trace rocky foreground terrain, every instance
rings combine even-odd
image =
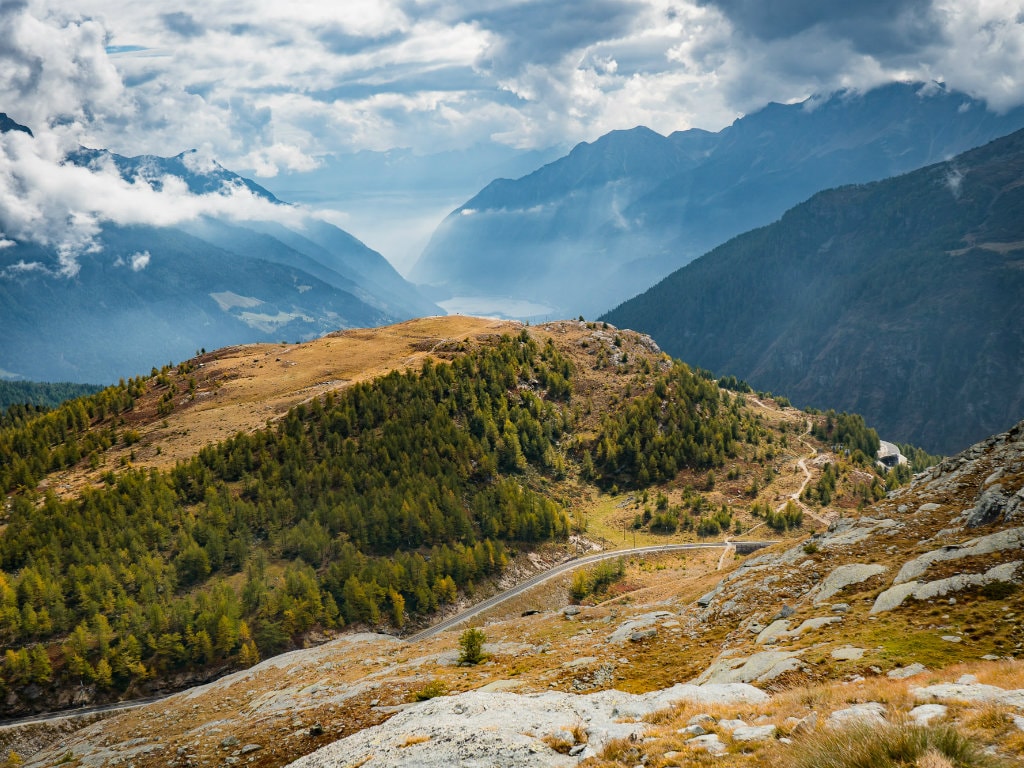
[[[1023,423],[935,466],[856,517],[844,517],[795,546],[783,545],[722,565],[717,553],[676,555],[629,564],[629,592],[595,606],[567,606],[566,580],[484,618],[490,660],[474,668],[457,665],[457,630],[414,644],[384,635],[355,633],[313,649],[285,654],[210,684],[81,728],[70,735],[30,728],[2,734],[6,749],[45,747],[25,759],[25,766],[265,766],[506,765],[702,765],[799,764],[808,746],[852,722],[870,723],[878,734],[917,723],[952,727],[977,751],[977,761],[917,762],[921,765],[1024,765],[1024,598],[1024,427]],[[523,618],[521,608],[544,605],[549,609]]]

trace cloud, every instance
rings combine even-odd
[[[80,255],[101,250],[98,238],[104,225],[169,227],[206,216],[242,221],[274,221],[300,227],[315,214],[302,208],[271,203],[240,184],[223,186],[219,191],[198,195],[190,192],[185,181],[172,175],[155,178],[146,167],[134,178],[124,179],[108,157],[101,157],[85,168],[65,161],[60,143],[51,132],[43,132],[35,137],[16,131],[0,134],[0,240],[33,243],[53,251],[59,260],[54,273],[71,278],[78,272]],[[150,261],[148,251],[132,255],[127,263],[135,272],[144,269]],[[38,264],[22,264],[13,271],[38,270]],[[202,159],[192,161],[195,172],[205,170]]]
[[[302,149],[296,146],[281,143],[277,143],[269,147],[254,151],[245,158],[246,165],[254,169],[255,175],[262,178],[270,178],[276,176],[282,167],[288,170],[301,172],[314,170],[321,165],[319,160],[304,153]]]
[[[736,31],[722,73],[731,101],[745,111],[759,95],[788,91],[795,96],[846,88],[864,90],[890,81],[937,80],[980,99],[997,112],[1024,104],[1024,70],[1019,66],[1024,54],[1024,17],[1018,0],[869,0],[843,3],[796,0],[762,3],[755,0],[698,0],[705,7],[722,13]]]
[[[205,31],[203,27],[196,21],[194,17],[187,13],[179,11],[164,13],[158,16],[168,30],[182,37],[189,38],[201,37]]]
[[[625,0],[564,0],[554,3],[544,0],[531,0],[523,3],[510,3],[468,14],[463,20],[494,32],[493,41],[481,58],[479,64],[493,70],[500,75],[506,75],[528,66],[555,64],[601,41],[622,37],[636,21],[642,7],[639,3]]]
[[[757,0],[701,0],[704,4],[714,6],[723,12],[740,32],[765,41],[783,40],[817,28],[830,38],[847,41],[853,49],[867,54],[906,53],[916,51],[941,39],[943,30],[939,20],[933,12],[931,0],[858,0],[854,2],[831,2],[820,0],[777,0],[767,3]]]
[[[93,122],[129,114],[132,108],[120,77],[105,50],[105,31],[102,25],[92,20],[45,7],[33,0],[14,0],[0,4],[0,103],[16,120],[37,130],[46,126],[60,125],[71,131]]]
[[[239,172],[267,177],[313,169],[328,154],[408,147],[425,154],[490,141],[528,149],[591,140],[610,130],[642,124],[664,133],[696,126],[716,130],[771,100],[790,102],[839,88],[865,89],[894,80],[942,80],[1003,110],[1024,102],[1024,25],[1018,0],[869,0],[841,3],[818,0],[567,0],[349,0],[343,3],[300,0],[285,4],[264,0],[210,0],[187,7],[165,0],[126,4],[118,0],[8,0],[0,6],[0,107],[35,130],[48,125],[68,149],[78,142],[127,154],[171,155],[197,147]]]
[[[1024,19],[1019,0],[777,0],[362,0],[328,3],[318,0],[209,0],[185,5],[169,0],[0,0],[0,109],[35,131],[37,140],[0,136],[0,249],[12,241],[39,243],[58,255],[56,271],[73,275],[79,255],[96,247],[107,224],[173,225],[207,212],[235,218],[307,217],[310,211],[269,205],[241,189],[199,197],[162,178],[122,180],[112,168],[80,169],[61,160],[79,146],[107,148],[122,155],[186,155],[196,166],[212,158],[241,174],[266,178],[303,174],[322,166],[318,188],[324,195],[326,169],[342,167],[344,155],[401,148],[423,155],[497,144],[524,150],[562,147],[642,124],[664,134],[693,127],[717,130],[770,101],[793,102],[840,88],[862,91],[895,80],[941,81],[1003,111],[1024,103]],[[407,210],[366,207],[344,223],[360,231],[393,232],[393,224],[366,223],[366,216],[406,217]],[[436,195],[417,183],[417,200],[457,199],[451,188]],[[303,191],[310,177],[274,182]],[[25,256],[22,272],[43,269],[34,257]]]
[[[114,267],[128,266],[132,271],[137,272],[144,270],[149,265],[151,258],[151,254],[147,251],[137,252],[130,255],[127,260],[119,256],[113,263]]]

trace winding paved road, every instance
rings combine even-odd
[[[567,561],[548,570],[537,574],[523,582],[417,633],[405,638],[410,642],[416,642],[433,636],[480,614],[550,579],[582,566],[613,558],[701,549],[726,548],[735,547],[737,543],[756,548],[767,546],[775,542],[771,540],[763,541],[700,543],[659,545],[603,552],[588,556]]]
[[[409,642],[415,642],[440,633],[527,591],[541,583],[582,566],[617,557],[623,557],[700,549],[734,548],[737,543],[758,549],[776,542],[770,540],[759,541],[676,544],[661,545],[609,551],[567,561],[535,575],[523,582],[415,634],[405,638]],[[162,696],[98,706],[40,714],[0,723],[0,729],[101,712],[111,712],[138,707],[166,698]]]

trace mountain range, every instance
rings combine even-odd
[[[259,341],[308,339],[341,328],[372,326],[439,312],[378,253],[339,228],[318,219],[288,226],[272,221],[233,221],[206,215],[178,226],[104,225],[96,240],[99,248],[75,255],[79,270],[74,277],[59,276],[54,269],[11,269],[22,263],[57,264],[56,251],[25,241],[0,250],[0,324],[4,329],[0,358],[0,376],[10,379],[107,382],[146,371],[154,360],[181,360],[199,349]],[[182,180],[193,195],[216,193],[228,187],[241,187],[273,205],[286,206],[267,190],[213,162],[197,163],[191,152],[168,158],[147,155],[129,158],[102,150],[82,149],[69,155],[67,162],[87,167],[110,162],[125,179],[143,178],[158,191],[167,176]],[[5,117],[1,130],[29,130]]]
[[[744,231],[770,223],[789,208],[824,188],[877,180],[943,160],[1024,126],[1024,108],[997,115],[970,97],[935,84],[891,84],[865,93],[843,92],[794,104],[771,104],[716,133],[693,129],[664,136],[644,127],[610,133],[591,143],[581,143],[566,156],[516,180],[497,179],[443,220],[410,274],[410,280],[430,287],[432,297],[454,310],[471,305],[516,317],[509,300],[532,302],[534,316],[594,315],[613,307],[711,248]]]
[[[804,406],[836,407],[861,413],[883,433],[948,454],[1021,419],[1024,408],[1024,130],[942,162],[892,179],[824,191],[788,211],[778,222],[737,237],[677,271],[605,316],[608,321],[650,333],[667,351],[696,365],[744,378],[757,388],[783,392]]]

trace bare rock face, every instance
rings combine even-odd
[[[970,528],[988,525],[999,521],[1008,522],[1016,521],[1024,517],[1024,487],[1016,493],[1008,492],[1000,483],[995,483],[981,492],[974,507],[966,513],[965,525]]]
[[[514,768],[571,766],[598,753],[610,739],[640,739],[649,726],[635,720],[684,701],[703,703],[764,703],[769,697],[765,693],[745,684],[701,686],[681,685],[639,696],[612,690],[583,696],[554,692],[530,695],[473,692],[451,697],[438,697],[404,710],[384,724],[353,734],[291,764],[295,768],[337,768],[353,764],[372,767],[445,768],[455,765],[499,765]],[[553,748],[555,743],[567,749],[568,755]]]
[[[948,546],[925,553],[905,563],[894,580],[894,584],[899,584],[913,580],[924,573],[931,566],[938,563],[1009,550],[1019,550],[1024,548],[1024,527],[1003,530],[957,545]]]
[[[916,700],[923,703],[938,702],[955,702],[995,704],[1018,708],[1024,708],[1024,689],[1004,689],[997,686],[968,682],[962,683],[941,683],[920,688],[913,688],[912,692]]]
[[[803,651],[772,651],[759,652],[747,657],[730,657],[724,654],[699,676],[694,682],[698,683],[768,682],[788,672],[798,670],[804,666],[799,658]]]
[[[824,580],[819,587],[814,599],[815,604],[824,603],[847,586],[860,583],[887,570],[884,565],[872,564],[852,563],[837,567]]]
[[[848,708],[834,711],[829,717],[826,724],[830,727],[839,727],[847,725],[853,722],[878,723],[885,722],[886,706],[878,702],[867,702],[854,705]]]
[[[996,582],[1016,582],[1016,574],[1024,561],[1013,561],[995,566],[980,574],[963,574],[928,582],[921,583],[914,581],[898,584],[882,592],[876,599],[870,613],[875,614],[898,608],[909,596],[919,600],[929,600],[973,587],[985,585]]]

